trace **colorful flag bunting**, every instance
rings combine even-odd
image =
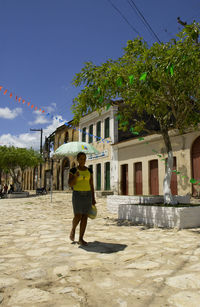
[[[172,63],[171,65],[167,67],[166,71],[171,73],[170,74],[172,77],[174,74],[174,68]],[[108,143],[112,141],[109,141],[97,136],[95,136],[86,132],[84,133],[87,134],[91,136],[93,136],[97,139],[102,139],[102,142],[106,141]],[[196,183],[200,186],[200,182],[197,181],[200,181],[193,178],[191,178],[189,182],[193,184]],[[120,86],[123,84],[123,78],[121,77],[119,77],[116,82],[117,82],[117,85]],[[141,75],[140,80],[146,80],[147,74],[147,72],[145,72]],[[21,99],[23,104],[25,103],[25,99],[22,100],[22,98],[17,96],[15,96],[16,101],[18,100],[20,103]],[[130,75],[129,78],[129,83],[132,84],[134,79],[134,75]],[[140,132],[134,131],[134,127],[131,127],[130,130],[133,134],[138,135],[139,133]],[[65,124],[75,130],[76,130],[76,127],[71,126],[68,122],[65,122]],[[118,119],[116,120],[120,120],[123,118],[122,117],[119,113],[116,118]],[[172,172],[176,173],[177,175],[181,173],[180,172],[176,170],[172,170]],[[99,99],[100,102],[103,102],[104,98],[102,95]],[[107,111],[111,106],[111,104],[107,104],[106,109]],[[98,86],[97,93],[100,94],[101,90],[100,86],[99,88]],[[38,110],[43,112],[41,113],[45,113],[45,110],[42,110],[41,108]],[[128,122],[126,121],[121,124],[124,125],[128,124]],[[5,95],[8,91],[8,89],[6,89],[3,94]],[[143,136],[137,139],[140,140],[144,140]],[[11,93],[9,94],[10,98],[12,98],[13,94]],[[0,92],[3,88],[3,86],[0,86]],[[31,105],[31,109],[33,109],[35,105]],[[153,152],[158,153],[156,150],[152,149]],[[167,163],[168,162],[164,160],[166,159],[160,159],[166,162],[165,163],[166,165]],[[187,176],[180,176],[183,178],[187,178]],[[26,104],[29,106],[30,105],[30,101]],[[49,116],[50,114],[51,113],[47,113],[46,116]],[[162,155],[158,154],[157,155],[157,156],[162,157]],[[108,81],[109,80],[105,80],[105,85]],[[77,129],[81,132],[83,131],[81,129]],[[35,110],[39,109],[37,108],[39,107],[35,107]],[[149,142],[145,142],[145,144],[149,144]],[[85,147],[84,145],[84,149],[87,149],[86,145]],[[60,122],[63,120],[59,119]],[[53,114],[51,118],[55,117],[53,116]]]
[[[116,82],[118,86],[122,86],[123,81],[122,77],[119,77]]]
[[[170,66],[170,73],[172,77],[174,75],[173,64]]]
[[[104,97],[102,96],[99,98],[99,102],[102,103],[104,99]]]
[[[110,109],[109,108],[111,107],[111,104],[107,104],[106,109],[106,111]]]
[[[130,75],[129,78],[129,83],[132,84],[133,84],[134,76],[135,75]]]
[[[191,180],[190,178],[190,183],[195,183],[199,180],[195,180],[193,177]]]
[[[142,74],[139,80],[141,81],[142,80],[146,80],[147,74],[147,72],[146,72],[142,73]]]

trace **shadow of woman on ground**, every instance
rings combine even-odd
[[[108,243],[96,241],[93,242],[88,242],[88,245],[84,246],[79,246],[79,248],[81,248],[89,252],[104,253],[108,254],[118,252],[123,250],[128,246],[124,244]]]

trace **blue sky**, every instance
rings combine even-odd
[[[92,61],[98,65],[110,58],[116,59],[121,56],[128,40],[134,39],[137,35],[107,0],[0,0],[0,27],[1,31],[0,42],[0,86],[4,86],[0,93],[0,145],[10,145],[39,148],[39,133],[30,132],[30,128],[43,128],[46,136],[54,131],[60,124],[60,120],[70,120],[74,117],[70,109],[73,99],[80,90],[71,85],[72,79],[81,69],[86,61]],[[170,0],[166,1],[154,0],[134,0],[135,3],[158,36],[161,41],[165,42],[174,37],[183,28],[176,22],[178,17],[190,24],[193,19],[200,22],[200,0]],[[130,6],[127,0],[111,0],[150,46],[157,39],[146,28],[139,17]],[[48,118],[37,111],[33,111],[25,104],[20,103],[9,97],[10,92],[38,107],[43,108],[55,117]],[[9,90],[8,94],[3,95],[5,89]]]

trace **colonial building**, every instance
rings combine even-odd
[[[53,158],[51,152],[53,152],[60,146],[65,143],[74,141],[78,141],[78,131],[65,125],[62,125],[55,130],[51,135],[46,138],[43,150],[44,163],[42,164],[41,171],[41,187],[45,187],[48,190],[50,190],[51,181],[51,171],[53,175],[52,177],[53,179],[52,185],[54,190],[68,190],[68,179],[69,169],[75,165],[75,159],[69,156],[64,158],[58,159]],[[40,166],[36,167],[27,169],[24,173],[23,188],[25,190],[30,190],[35,189],[40,186]],[[72,123],[71,120],[68,124]]]
[[[113,149],[113,154],[118,162],[117,165],[117,174],[115,184],[115,188],[117,194],[126,195],[163,195],[163,182],[165,174],[165,159],[167,155],[163,140],[160,135],[151,135],[144,137],[144,140],[140,141],[136,138],[119,142],[112,145]],[[195,132],[189,131],[186,134],[180,135],[174,130],[169,133],[171,140],[174,159],[173,169],[181,172],[177,174],[173,171],[172,175],[171,186],[172,194],[177,195],[185,195],[189,193],[195,196],[197,193],[199,185],[195,185],[190,182],[191,177],[197,180],[200,180],[200,130]]]
[[[109,110],[103,109],[100,115],[97,111],[96,111],[89,114],[85,116],[80,120],[79,127],[79,141],[82,141],[90,143],[99,151],[99,154],[87,156],[86,165],[92,167],[94,174],[94,187],[98,194],[112,194],[117,192],[116,184],[118,175],[118,162],[115,153],[112,148],[112,144],[117,143],[118,141],[123,139],[123,133],[119,134],[118,126],[118,122],[115,116],[118,110],[118,105],[112,105]]]

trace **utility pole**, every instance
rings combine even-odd
[[[43,129],[42,128],[40,129],[30,129],[30,131],[40,131],[41,132],[40,143],[40,155],[42,158],[42,139]],[[41,182],[42,168],[42,163],[40,163],[40,189],[41,187]]]

